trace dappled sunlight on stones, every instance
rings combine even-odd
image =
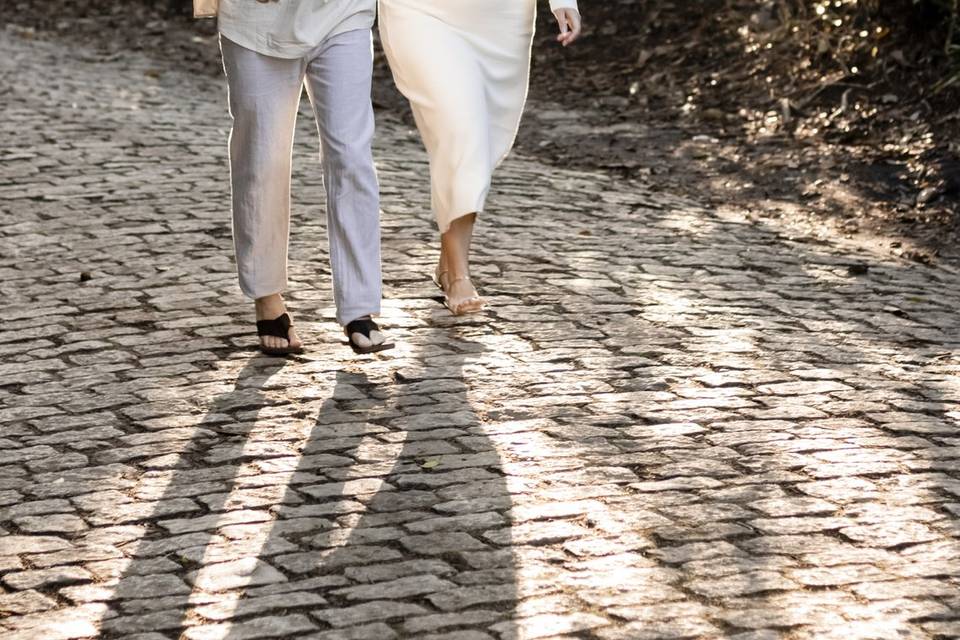
[[[928,527],[920,523],[902,522],[884,523],[843,528],[839,531],[846,537],[869,546],[890,547],[933,541],[940,538],[940,535]]]
[[[27,590],[13,593],[0,595],[0,612],[6,615],[23,615],[52,609],[56,607],[57,603],[51,599],[36,591],[32,590]]]
[[[285,576],[270,566],[254,558],[244,558],[239,560],[208,565],[193,574],[189,574],[187,578],[196,588],[207,591],[216,591],[236,589],[240,587],[257,586],[286,580]]]
[[[499,623],[492,626],[502,640],[533,640],[550,636],[569,633],[574,634],[607,625],[609,621],[599,616],[583,613],[571,615],[561,615],[547,614],[520,619],[512,623]]]
[[[783,577],[780,573],[772,571],[754,571],[752,572],[741,572],[723,577],[704,580],[694,580],[687,583],[687,587],[701,595],[714,598],[721,597],[735,597],[768,591],[778,591],[789,590],[797,587],[797,583]]]
[[[684,618],[652,620],[648,622],[633,622],[597,630],[596,635],[603,640],[654,640],[677,639],[705,637],[721,637],[722,633],[719,627],[702,618],[682,617]],[[623,612],[623,617],[629,620],[634,620],[635,610],[631,609]]]
[[[960,501],[957,337],[948,331],[960,302],[956,271],[872,260],[869,275],[853,278],[846,266],[862,257],[830,242],[809,243],[607,174],[551,169],[519,155],[507,160],[477,231],[474,266],[491,309],[473,318],[452,318],[437,302],[428,276],[436,258],[423,152],[406,124],[381,120],[377,153],[383,191],[385,319],[397,350],[357,359],[342,343],[333,319],[315,149],[298,136],[289,302],[309,348],[295,360],[257,355],[251,311],[235,287],[228,229],[222,85],[165,68],[160,78],[143,73],[163,62],[134,55],[95,64],[72,58],[64,74],[60,47],[0,34],[0,74],[21,66],[37,80],[11,83],[9,118],[24,147],[1,158],[13,172],[0,191],[18,220],[1,233],[22,254],[0,266],[6,293],[17,296],[0,319],[45,318],[42,328],[0,330],[0,402],[0,583],[0,637],[23,640],[102,637],[134,640],[304,638],[315,640],[438,640],[712,638],[924,638],[956,636]],[[117,113],[123,92],[150,97],[152,109]],[[65,91],[81,108],[62,107]],[[76,270],[94,274],[77,285]]]
[[[260,638],[283,637],[289,637],[316,629],[316,625],[310,621],[308,617],[299,614],[284,616],[269,616],[251,619],[244,621],[243,625],[228,623],[209,625],[202,625],[188,628],[184,634],[185,640],[254,640]]]
[[[34,640],[41,638],[52,640],[71,640],[96,636],[99,631],[97,621],[111,614],[105,604],[92,604],[75,607],[64,607],[56,610],[29,614],[5,620],[4,638],[14,640]]]
[[[5,574],[3,578],[4,585],[15,590],[24,590],[41,588],[45,589],[80,582],[90,581],[94,578],[89,571],[81,567],[62,566],[43,569],[29,570]]]

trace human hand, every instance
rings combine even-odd
[[[557,9],[554,13],[559,25],[560,32],[557,37],[557,41],[565,47],[572,43],[580,36],[581,30],[581,17],[579,11],[575,9],[564,8],[566,9]]]

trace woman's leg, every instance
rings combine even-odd
[[[304,70],[302,61],[264,56],[221,37],[224,67],[228,82],[230,111],[233,121],[229,144],[233,209],[233,231],[240,287],[244,294],[254,299],[257,320],[273,319],[286,312],[280,293],[285,289],[290,208],[290,181],[292,144]],[[292,328],[287,339],[271,336],[261,337],[261,343],[268,348],[284,348],[301,344]]]
[[[452,221],[447,232],[441,234],[441,253],[438,271],[438,279],[447,297],[448,306],[455,312],[467,312],[479,310],[484,304],[471,280],[469,259],[472,237],[476,214],[468,214]]]
[[[441,235],[441,258],[437,279],[447,295],[447,303],[453,312],[478,310],[482,305],[470,280],[469,256],[474,220],[483,209],[494,165],[490,146],[491,128],[488,111],[487,80],[471,44],[465,40],[463,35],[432,16],[402,7],[392,9],[388,7],[380,13],[381,36],[397,85],[408,99],[430,159],[431,201]]]

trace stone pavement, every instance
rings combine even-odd
[[[238,294],[232,265],[225,155],[226,118],[222,82],[185,75],[174,61],[136,57],[102,60],[82,48],[63,49],[7,31],[0,36],[0,217],[0,636],[6,640],[88,638],[243,640],[259,638],[472,640],[546,638],[638,639],[649,638],[960,638],[960,275],[956,269],[894,263],[726,214],[603,174],[549,169],[532,158],[513,157],[502,167],[477,240],[478,279],[493,308],[480,318],[451,319],[427,279],[438,252],[427,204],[426,164],[414,131],[383,118],[377,151],[384,198],[385,320],[399,348],[379,358],[352,356],[332,322],[322,202],[311,123],[305,118],[297,142],[291,304],[311,350],[289,362],[256,355],[250,305]]]

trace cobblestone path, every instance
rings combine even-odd
[[[225,158],[226,117],[222,82],[178,72],[176,61],[132,57],[112,60],[7,33],[0,34],[0,216],[0,355],[0,634],[5,640],[86,638],[191,639],[442,640],[712,638],[960,638],[960,274],[951,268],[895,264],[716,212],[608,175],[548,169],[531,158],[514,157],[503,166],[477,241],[478,279],[494,305],[485,316],[453,320],[438,303],[428,277],[437,254],[427,200],[425,158],[413,131],[383,119],[377,151],[384,198],[385,319],[399,348],[381,358],[352,356],[333,323],[316,146],[308,118],[297,135],[291,305],[311,350],[290,362],[256,355],[250,306],[236,288],[232,263]]]

